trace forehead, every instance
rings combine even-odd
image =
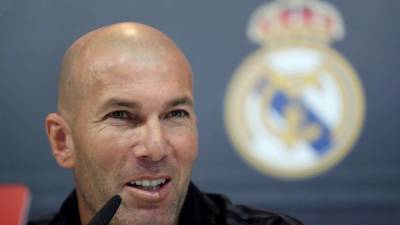
[[[90,65],[88,72],[91,74],[95,84],[104,84],[104,85],[123,82],[123,83],[140,84],[144,84],[150,82],[157,82],[170,81],[191,84],[191,69],[183,55],[175,53],[168,54],[150,53],[147,52],[146,55],[138,53],[135,54],[131,52],[120,52],[112,50],[105,54],[96,58]]]
[[[109,54],[99,57],[91,64],[90,71],[92,81],[88,92],[93,102],[94,98],[100,102],[104,102],[111,98],[119,98],[132,99],[136,101],[151,101],[155,102],[163,99],[167,97],[180,97],[184,96],[192,98],[192,81],[190,68],[185,58],[178,54],[174,53],[167,55],[158,55],[142,57],[134,55],[129,52],[110,52]]]

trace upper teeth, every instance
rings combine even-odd
[[[149,187],[153,186],[151,187],[157,186],[166,182],[166,179],[159,179],[155,180],[138,180],[130,183],[133,184],[140,186]]]

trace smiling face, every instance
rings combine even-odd
[[[123,48],[103,48],[87,61],[86,72],[90,81],[85,83],[85,95],[80,99],[81,105],[70,121],[65,133],[64,144],[71,153],[68,159],[60,159],[62,154],[53,149],[53,153],[60,165],[73,169],[78,197],[79,209],[82,223],[86,224],[108,199],[117,194],[121,195],[122,203],[113,219],[112,224],[176,224],[178,216],[186,195],[193,164],[197,156],[197,134],[196,119],[193,106],[191,71],[186,59],[176,47],[164,52],[152,49],[153,44],[141,50],[127,46]],[[146,57],[138,57],[138,52],[146,49]],[[51,125],[51,115],[46,122]],[[51,140],[51,131],[47,131]]]

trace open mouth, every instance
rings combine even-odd
[[[127,183],[128,186],[134,188],[146,191],[156,191],[160,189],[164,186],[170,182],[170,179],[160,179],[150,180],[144,179],[142,180],[138,180]]]

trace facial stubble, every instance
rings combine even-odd
[[[80,149],[77,154],[77,165],[79,165],[74,172],[75,181],[79,194],[81,197],[81,204],[85,204],[93,216],[98,211],[108,199],[122,190],[116,190],[110,184],[120,184],[123,177],[123,175],[117,171],[111,172],[111,174],[117,175],[113,177],[102,168],[96,165],[93,159]],[[133,209],[123,200],[119,209],[109,225],[177,225],[180,213],[186,197],[190,180],[191,169],[186,180],[182,191],[176,189],[175,198],[171,203],[170,206],[165,208],[162,216],[153,216],[147,217],[137,212],[144,209]],[[158,206],[154,204],[154,208],[150,207],[144,210],[156,210]],[[156,166],[151,171],[157,171],[162,170]],[[106,179],[111,179],[109,184],[107,183]],[[118,168],[120,172],[123,169]],[[124,165],[125,161],[120,164]],[[135,214],[134,210],[138,210]]]

